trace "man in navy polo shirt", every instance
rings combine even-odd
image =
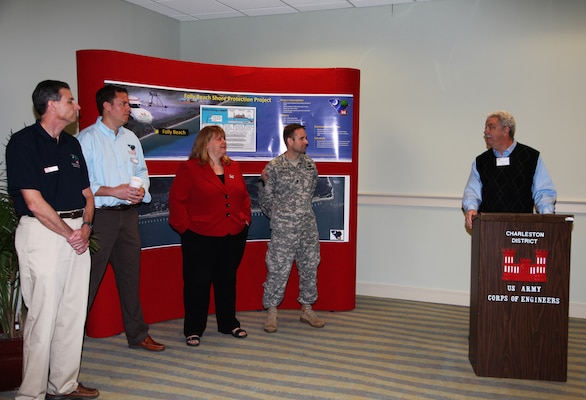
[[[74,99],[67,83],[48,80],[39,83],[33,93],[33,104],[41,120],[12,135],[6,149],[6,164],[9,194],[13,196],[15,208],[20,217],[15,237],[15,244],[18,255],[23,299],[28,309],[27,318],[24,326],[23,361],[23,378],[16,399],[98,398],[98,389],[87,388],[77,381],[79,373],[87,305],[90,269],[89,239],[94,211],[94,199],[90,187],[87,168],[80,145],[76,139],[62,130],[68,125],[75,122],[80,108]]]

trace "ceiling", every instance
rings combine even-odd
[[[286,14],[314,11],[363,7],[378,6],[426,1],[431,0],[124,0],[180,21],[193,21],[235,17]]]

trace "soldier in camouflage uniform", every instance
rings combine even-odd
[[[310,307],[317,301],[317,268],[320,262],[320,246],[316,221],[312,206],[312,198],[317,184],[318,174],[314,161],[305,154],[308,143],[303,125],[293,124],[284,127],[283,138],[287,148],[286,152],[272,160],[263,171],[264,184],[259,193],[260,209],[270,218],[271,236],[266,256],[267,276],[264,286],[263,305],[268,311],[264,331],[271,333],[277,331],[277,307],[282,301],[293,262],[296,261],[299,278],[299,295],[298,300],[302,306],[300,320],[314,327],[322,328],[325,324]]]

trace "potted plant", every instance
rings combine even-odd
[[[25,308],[21,300],[19,269],[18,259],[14,243],[14,237],[18,220],[12,201],[6,190],[5,179],[0,186],[0,391],[11,390],[19,386],[22,378],[22,330],[24,319]]]

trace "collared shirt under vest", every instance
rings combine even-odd
[[[476,165],[482,184],[482,201],[479,208],[479,212],[501,212],[524,213],[533,213],[534,203],[532,191],[533,180],[539,156],[539,152],[531,147],[518,143],[509,156],[507,165],[497,166],[497,159],[492,148],[477,157]]]

